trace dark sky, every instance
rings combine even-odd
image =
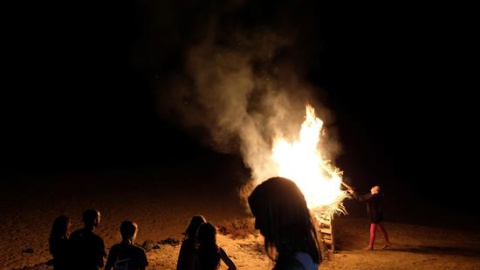
[[[468,20],[447,7],[402,3],[343,1],[279,1],[257,1],[243,9],[231,20],[242,18],[243,25],[268,24],[282,17],[282,9],[295,18],[306,16],[313,27],[312,44],[319,47],[308,64],[307,80],[325,91],[320,95],[336,117],[335,125],[344,151],[336,161],[357,186],[365,189],[373,183],[381,183],[406,194],[426,197],[443,202],[453,199],[452,205],[474,204],[472,184],[478,179],[475,162],[477,158],[476,102],[472,80],[473,70],[469,69],[471,47]],[[152,80],[157,76],[167,76],[180,65],[182,57],[177,45],[182,46],[182,35],[192,35],[202,22],[197,19],[206,18],[218,3],[213,1],[178,1],[163,5],[167,10],[157,15],[151,1],[98,1],[94,3],[69,2],[58,5],[42,3],[30,8],[20,6],[12,8],[14,15],[6,43],[9,49],[4,52],[8,69],[2,90],[7,96],[3,127],[5,165],[11,174],[53,172],[64,170],[79,171],[95,169],[169,165],[192,160],[194,156],[212,154],[174,124],[159,117]],[[152,44],[157,44],[163,54],[161,65],[146,64]],[[169,29],[168,33],[176,32],[178,36],[153,37],[154,21]],[[165,20],[153,20],[153,16],[166,16]]]

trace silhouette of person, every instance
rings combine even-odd
[[[383,235],[386,243],[383,248],[385,249],[390,248],[391,244],[389,240],[388,234],[384,227],[382,223],[383,219],[383,213],[380,202],[381,200],[381,187],[377,185],[377,186],[372,187],[370,193],[365,194],[361,195],[352,189],[348,189],[348,191],[352,196],[355,199],[360,202],[366,202],[366,207],[367,213],[370,220],[370,236],[369,245],[363,250],[374,250],[375,234],[376,229],[379,229]]]
[[[202,224],[206,222],[204,217],[200,215],[194,215],[191,219],[189,224],[184,233],[184,239],[181,246],[177,262],[177,270],[193,270],[195,266],[196,250],[196,246],[197,242],[196,239],[196,235],[198,228]]]
[[[113,266],[114,270],[144,270],[148,264],[148,262],[145,251],[143,248],[134,245],[134,241],[136,237],[138,230],[138,226],[135,222],[129,221],[123,221],[120,227],[120,230],[122,238],[122,242],[113,246],[110,250],[106,264],[105,270],[111,270]]]
[[[195,269],[200,270],[215,270],[219,268],[221,259],[228,267],[228,270],[235,270],[236,266],[226,253],[223,248],[219,247],[216,242],[216,229],[210,222],[206,222],[201,224],[198,229],[197,234],[198,247],[197,254],[196,265]]]
[[[318,266],[321,262],[320,248],[315,223],[309,210],[303,194],[295,183],[287,178],[279,177],[274,177],[268,179],[256,187],[250,195],[248,201],[251,211],[255,218],[255,228],[260,230],[265,239],[265,247],[267,254],[275,263],[273,270],[317,270]]]
[[[49,250],[53,258],[53,262],[54,270],[66,270],[71,269],[69,265],[69,253],[70,249],[68,240],[70,232],[70,227],[71,225],[70,220],[66,215],[62,215],[57,217],[54,221],[50,235],[49,242]]]
[[[101,218],[100,211],[93,209],[88,209],[83,214],[84,228],[78,230],[72,233],[70,237],[70,241],[72,253],[71,269],[82,270],[97,270],[104,266],[104,259],[106,255],[104,242],[101,237],[94,233],[95,228],[99,226]]]

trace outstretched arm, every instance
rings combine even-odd
[[[236,266],[233,262],[228,256],[225,251],[221,248],[220,249],[220,257],[228,267],[228,270],[235,270],[237,269]]]
[[[352,194],[352,197],[356,200],[360,202],[364,202],[369,201],[373,198],[373,194],[369,194],[371,193],[361,195],[354,191]]]
[[[360,202],[368,201],[372,199],[372,194],[365,194],[363,195],[359,194],[352,189],[349,189],[348,191],[352,196],[354,199]]]

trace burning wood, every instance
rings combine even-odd
[[[345,212],[342,202],[346,196],[346,192],[341,190],[342,178],[342,172],[328,161],[321,149],[319,149],[323,125],[323,121],[316,117],[314,108],[307,104],[306,109],[306,118],[301,127],[297,141],[289,142],[283,138],[275,138],[272,153],[272,158],[277,167],[275,171],[281,176],[291,179],[299,186],[305,197],[309,207],[316,215],[318,220],[320,214],[331,216],[337,212]]]
[[[307,104],[305,121],[302,123],[297,141],[290,142],[283,137],[275,138],[271,158],[276,167],[271,171],[276,172],[278,176],[289,178],[296,183],[304,195],[309,208],[317,220],[319,227],[319,234],[324,247],[334,251],[334,237],[332,223],[332,219],[335,213],[346,213],[345,209],[343,205],[343,199],[347,197],[347,193],[341,189],[341,185],[351,188],[342,181],[342,173],[339,169],[332,165],[330,161],[325,159],[325,155],[320,148],[322,136],[323,121],[316,117],[314,108]]]

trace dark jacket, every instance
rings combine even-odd
[[[80,229],[71,234],[70,240],[70,244],[72,252],[72,269],[79,270],[97,270],[104,267],[104,258],[106,255],[104,242],[102,238],[97,235],[92,231],[85,229]]]
[[[378,194],[372,194],[370,193],[361,195],[355,192],[352,195],[353,198],[360,202],[365,202],[366,204],[367,213],[372,224],[373,223],[379,223],[383,221],[383,212],[381,208],[381,203],[380,203],[382,195]]]

